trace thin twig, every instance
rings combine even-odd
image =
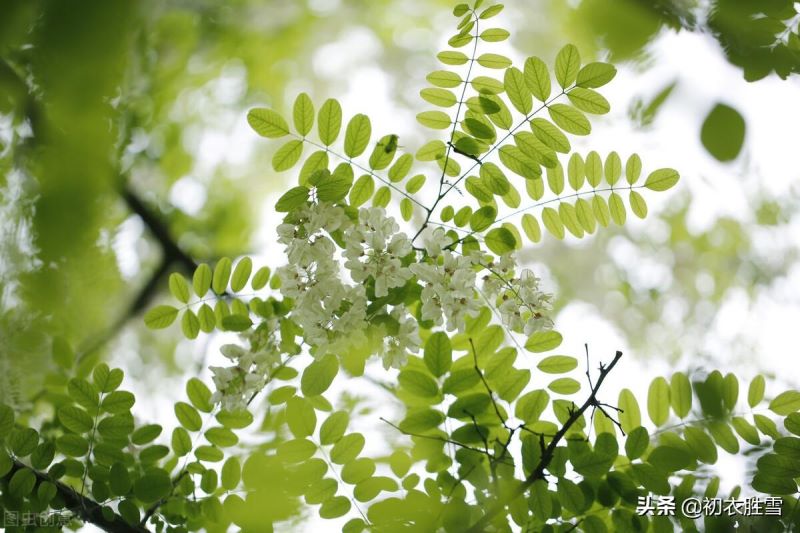
[[[611,363],[606,367],[601,367],[601,371],[596,383],[586,401],[578,409],[570,410],[570,416],[543,451],[540,460],[530,475],[514,490],[491,506],[481,518],[466,531],[470,533],[478,533],[483,532],[496,516],[503,512],[506,506],[519,497],[524,495],[534,482],[544,479],[544,473],[553,458],[558,445],[570,429],[584,413],[588,408],[597,405],[597,394],[605,379],[622,356],[622,351],[617,351]]]

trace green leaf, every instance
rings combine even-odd
[[[618,407],[621,411],[619,414],[619,420],[622,427],[623,431],[630,432],[641,425],[641,417],[639,405],[634,394],[629,389],[625,388],[620,391],[618,399]]]
[[[567,93],[568,100],[577,108],[587,113],[596,114],[607,114],[610,110],[610,105],[604,97],[595,91],[578,87],[575,87]]]
[[[56,446],[59,452],[69,457],[82,457],[88,453],[89,445],[88,441],[84,438],[78,435],[70,434],[59,436],[56,442]]]
[[[182,275],[178,273],[172,273],[169,277],[169,289],[172,295],[178,300],[183,303],[188,303],[190,295],[188,285]]]
[[[568,153],[570,149],[570,144],[565,135],[554,125],[545,119],[539,118],[533,118],[530,123],[534,135],[544,144],[555,151],[563,153]]]
[[[576,86],[584,88],[598,88],[610,82],[615,76],[617,71],[613,65],[601,62],[591,62],[581,68],[577,75]]]
[[[28,468],[22,468],[17,470],[8,482],[8,491],[11,496],[15,498],[21,499],[31,494],[36,484],[36,477],[32,470]]]
[[[687,426],[684,430],[684,437],[691,450],[697,457],[701,461],[708,464],[712,464],[716,463],[718,457],[717,448],[712,440],[702,429],[695,427]]]
[[[515,416],[524,421],[528,426],[538,421],[540,416],[544,411],[548,405],[550,400],[549,394],[542,389],[531,391],[520,397],[515,406]]]
[[[558,213],[555,209],[549,207],[545,207],[542,212],[542,220],[545,227],[552,235],[559,239],[563,239],[565,235],[564,229],[564,225]]]
[[[178,309],[172,306],[166,305],[159,305],[147,311],[144,316],[144,321],[146,326],[151,329],[162,329],[167,327],[173,323],[177,317],[178,313]]]
[[[351,502],[347,497],[341,496],[334,496],[323,503],[319,510],[320,517],[324,519],[333,519],[341,517],[347,514],[351,508]]]
[[[611,219],[619,226],[624,225],[626,218],[626,210],[622,198],[616,193],[611,193],[608,200],[608,208],[611,215]]]
[[[272,167],[277,173],[291,169],[299,160],[303,151],[303,141],[295,139],[287,142],[283,145],[273,154],[272,161]]]
[[[747,442],[753,445],[760,445],[760,438],[757,429],[745,419],[741,417],[733,417],[731,420],[731,424],[736,432],[743,439]]]
[[[229,457],[222,466],[221,473],[221,484],[223,488],[230,491],[235,489],[238,485],[241,479],[241,466],[238,457]]]
[[[581,198],[576,200],[575,209],[576,216],[581,227],[584,230],[588,233],[594,233],[596,227],[596,223],[591,204],[587,201]]]
[[[750,383],[748,393],[748,403],[751,408],[753,408],[763,400],[765,389],[765,378],[761,375],[756,375]]]
[[[420,95],[422,99],[430,103],[439,107],[450,107],[456,104],[458,100],[451,90],[440,88],[428,88],[420,90]]]
[[[319,111],[318,120],[318,131],[320,139],[324,145],[328,146],[334,143],[338,136],[341,128],[342,118],[342,110],[338,101],[334,99],[329,99],[324,102]]]
[[[186,455],[192,450],[192,441],[188,432],[182,427],[178,427],[173,430],[171,441],[171,445],[173,450],[176,455],[181,457]]]
[[[366,458],[360,458],[347,462],[341,470],[341,477],[344,482],[354,485],[369,478],[375,473],[376,467],[375,463],[372,459]]]
[[[264,137],[273,138],[283,137],[289,133],[289,128],[285,120],[276,112],[270,109],[262,108],[254,108],[249,111],[247,117],[248,122],[255,132]]]
[[[136,498],[146,503],[152,503],[166,497],[172,491],[172,483],[168,473],[161,469],[151,469],[135,482],[134,487],[134,493]]]
[[[497,210],[492,206],[487,205],[480,208],[471,215],[469,223],[470,225],[470,229],[475,232],[480,232],[490,227],[495,220],[497,215]]]
[[[244,257],[239,260],[233,273],[230,283],[232,291],[237,292],[243,290],[246,285],[252,271],[252,260],[248,257]]]
[[[508,229],[500,227],[502,228],[494,228],[487,233],[484,241],[489,250],[498,255],[513,251],[516,246],[516,240],[513,234]]]
[[[111,392],[119,387],[123,380],[124,374],[121,369],[111,369],[104,363],[97,365],[93,371],[93,381],[97,388],[102,392],[106,393]]]
[[[510,36],[509,32],[503,29],[499,28],[492,28],[482,31],[479,37],[483,40],[487,42],[498,42],[506,40]]]
[[[305,204],[309,196],[309,188],[302,186],[298,186],[290,189],[285,193],[281,197],[276,204],[275,209],[279,212],[289,212]]]
[[[224,454],[221,450],[214,446],[206,445],[201,445],[196,448],[194,453],[196,458],[200,461],[207,462],[219,462],[224,458]]]
[[[356,458],[364,447],[365,439],[363,435],[359,433],[351,433],[341,438],[333,447],[330,452],[330,458],[333,463],[340,464],[344,464]]]
[[[424,126],[434,129],[445,129],[451,126],[453,122],[447,114],[441,111],[427,111],[418,114],[416,119]]]
[[[187,396],[194,407],[203,412],[210,413],[214,407],[211,401],[212,394],[209,388],[199,379],[193,377],[188,380],[186,384],[186,390]]]
[[[495,16],[503,10],[504,6],[503,4],[495,4],[485,9],[479,16],[480,19],[487,19]]]
[[[489,95],[500,94],[505,90],[503,84],[499,81],[493,78],[486,76],[477,76],[471,80],[471,84],[476,91],[484,95]]]
[[[231,429],[243,429],[250,425],[253,421],[253,415],[245,409],[232,411],[226,410],[220,411],[216,416],[217,421],[224,426]]]
[[[248,329],[252,326],[252,321],[249,317],[238,314],[233,314],[226,316],[222,319],[221,324],[224,330],[229,331],[244,331]]]
[[[227,428],[221,427],[213,427],[206,431],[204,434],[209,443],[221,448],[233,446],[239,442],[239,439],[234,432]]]
[[[304,371],[301,380],[301,389],[304,395],[309,396],[316,396],[325,392],[331,385],[339,370],[338,358],[334,355],[328,354],[308,365]]]
[[[585,498],[582,490],[573,482],[565,478],[559,478],[557,485],[557,490],[558,498],[562,505],[568,510],[573,513],[579,513],[584,506]]]
[[[212,281],[212,290],[218,294],[223,294],[226,290],[230,278],[232,265],[231,259],[227,257],[222,257],[217,263],[214,270]]]
[[[257,291],[265,287],[270,277],[271,273],[269,267],[264,267],[260,268],[253,277],[251,281],[251,286],[253,290]]]
[[[692,406],[692,392],[691,385],[687,376],[681,372],[677,372],[671,377],[670,388],[670,401],[673,410],[678,417],[683,418],[687,416]]]
[[[673,169],[667,168],[663,168],[653,171],[647,178],[644,185],[648,189],[656,191],[664,191],[669,189],[675,185],[679,180],[679,173]]]
[[[539,224],[536,218],[531,215],[527,213],[523,215],[521,222],[522,228],[526,235],[532,242],[537,243],[541,240],[541,229]]]
[[[394,135],[385,135],[377,142],[369,158],[369,165],[371,169],[379,170],[387,167],[393,159],[396,152],[398,136]]]
[[[575,369],[578,363],[576,358],[570,356],[560,355],[546,357],[537,364],[537,368],[543,372],[553,374],[565,373]]]
[[[663,471],[670,472],[674,472],[687,467],[691,461],[691,455],[684,450],[680,448],[668,446],[659,446],[648,455],[647,460],[650,464]]]
[[[426,80],[435,86],[445,88],[454,88],[460,85],[463,81],[459,75],[453,72],[444,70],[439,70],[432,72],[426,76]]]
[[[588,135],[591,131],[591,126],[585,115],[576,109],[568,105],[562,104],[551,104],[548,109],[551,119],[563,130],[574,135]]]
[[[126,468],[124,464],[117,462],[111,466],[109,474],[109,486],[111,493],[118,496],[125,495],[131,490],[133,484],[127,468]]]
[[[525,344],[525,349],[535,353],[540,353],[552,350],[558,347],[562,342],[563,338],[561,334],[553,330],[543,331],[533,333],[527,340]]]
[[[794,480],[790,478],[769,476],[758,473],[753,476],[752,487],[762,493],[776,495],[789,495],[797,492],[797,484]]]
[[[539,57],[530,57],[525,61],[524,68],[524,79],[532,95],[542,102],[548,101],[551,91],[551,80],[547,66]]]
[[[353,186],[350,193],[350,202],[353,207],[357,207],[365,203],[372,195],[374,191],[374,181],[372,176],[365,174],[358,178]]]
[[[513,106],[521,113],[526,115],[531,112],[532,108],[531,92],[526,83],[525,76],[522,71],[512,66],[505,71],[504,80],[504,85],[506,93]]]
[[[577,215],[573,206],[565,202],[559,203],[558,213],[561,220],[565,227],[577,238],[582,238],[584,234],[583,229],[578,220]]]
[[[769,409],[778,415],[785,416],[800,410],[800,392],[794,391],[785,391],[777,396],[770,402]]]
[[[290,430],[295,437],[302,438],[312,435],[316,426],[316,415],[313,407],[308,400],[295,396],[287,401],[286,408],[286,419]]]
[[[102,410],[108,413],[115,414],[128,413],[135,402],[135,397],[131,392],[125,391],[114,391],[104,397],[101,406]]]
[[[551,382],[547,387],[553,392],[564,395],[570,395],[578,392],[581,387],[580,383],[572,378],[566,377],[564,378],[559,378]]]
[[[160,435],[163,430],[162,426],[155,424],[147,424],[149,425],[142,426],[135,430],[131,436],[132,443],[138,445],[143,445],[153,441]]]
[[[512,62],[508,57],[499,54],[489,53],[485,53],[480,55],[477,59],[478,64],[484,67],[494,69],[503,69],[511,66]]]
[[[209,266],[202,262],[196,269],[193,275],[193,289],[196,295],[202,298],[207,292],[211,286],[212,276],[212,272]],[[177,309],[176,311],[176,317],[177,315]]]
[[[353,181],[346,176],[332,176],[325,179],[317,186],[317,196],[319,200],[330,202],[338,202],[344,199],[350,190]]]
[[[419,371],[406,369],[400,372],[398,376],[398,381],[403,389],[416,396],[427,398],[435,397],[439,391],[437,382],[424,373]]]
[[[701,130],[701,142],[708,152],[719,161],[725,162],[734,160],[739,154],[744,143],[746,128],[745,120],[737,110],[725,104],[717,103],[704,120]]]
[[[726,451],[731,454],[735,454],[739,452],[739,442],[728,423],[717,421],[713,421],[708,424],[708,429],[715,442]]]
[[[176,417],[181,425],[190,431],[199,431],[202,426],[202,421],[200,416],[196,409],[187,403],[181,401],[174,404],[174,410]]]
[[[437,54],[437,58],[441,62],[445,64],[452,65],[460,65],[464,64],[468,62],[470,58],[462,52],[456,51],[443,51]]]
[[[648,432],[644,427],[638,426],[629,432],[626,440],[625,447],[627,457],[632,461],[642,456],[649,446],[650,440]]]
[[[651,382],[648,393],[648,402],[647,406],[648,412],[650,418],[656,426],[661,426],[666,422],[669,416],[670,400],[670,387],[666,380],[662,377],[657,377]]]
[[[336,411],[329,416],[322,424],[319,431],[320,441],[321,445],[331,445],[336,443],[343,437],[349,422],[349,414],[345,411]]]
[[[424,349],[424,361],[426,366],[434,376],[439,377],[445,374],[450,368],[452,364],[452,349],[449,337],[445,332],[434,332],[426,341]]]
[[[181,324],[182,331],[185,337],[189,339],[194,339],[198,336],[200,329],[200,325],[199,320],[191,309],[186,309],[183,314]]]
[[[424,184],[426,180],[426,175],[421,174],[417,175],[408,180],[405,186],[406,190],[409,194],[413,194],[417,192],[421,189]]]
[[[436,428],[445,421],[445,415],[441,412],[430,409],[418,409],[410,411],[403,421],[399,425],[401,431],[408,433],[424,433]]]
[[[80,405],[90,410],[96,409],[99,405],[99,393],[96,387],[84,379],[78,378],[73,378],[68,383],[67,389],[70,396]]]
[[[134,429],[134,422],[131,413],[124,413],[107,417],[101,420],[97,427],[97,431],[104,437],[111,439],[127,439]]]
[[[308,94],[304,93],[300,93],[296,98],[293,107],[293,119],[295,128],[301,136],[306,136],[312,129],[314,121],[314,106],[312,101]]]
[[[560,86],[565,89],[575,81],[579,71],[580,65],[580,56],[577,48],[571,44],[567,44],[557,53],[555,64],[555,76]]]
[[[634,185],[640,177],[642,165],[640,157],[634,153],[627,160],[625,169],[626,179],[630,185]],[[609,180],[607,175],[607,180],[612,186],[616,180],[613,181]]]
[[[629,193],[629,202],[631,206],[633,213],[641,219],[645,218],[648,212],[647,205],[643,197],[637,191],[631,190]]]
[[[391,182],[395,183],[405,178],[410,170],[413,163],[413,156],[409,154],[402,154],[395,162],[389,170],[388,175]]]
[[[55,452],[56,450],[54,442],[50,441],[42,441],[31,454],[31,465],[36,469],[42,471],[46,469],[52,462],[55,456]],[[0,476],[5,475],[2,471],[4,469],[0,465]],[[4,452],[0,452],[0,456],[4,454]]]

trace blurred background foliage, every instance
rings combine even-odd
[[[245,0],[85,1],[78,10],[68,3],[42,0],[0,0],[0,355],[1,397],[24,397],[37,390],[53,351],[74,349],[87,364],[101,357],[137,357],[124,363],[134,375],[158,369],[166,376],[184,371],[176,357],[177,338],[149,335],[140,324],[140,312],[167,287],[165,274],[224,256],[259,252],[261,213],[272,206],[267,197],[284,186],[270,171],[269,153],[255,146],[243,118],[253,104],[285,109],[301,89],[320,99],[351,90],[353,68],[381,71],[393,106],[416,113],[424,74],[434,69],[434,53],[442,43],[438,21],[448,18],[451,4],[443,0],[311,0],[303,1]],[[725,299],[742,291],[752,302],[790,272],[798,252],[790,239],[767,253],[756,243],[792,226],[797,210],[796,195],[774,195],[760,185],[747,156],[747,124],[740,110],[723,102],[708,101],[710,111],[693,135],[727,173],[739,176],[748,196],[747,212],[719,216],[701,228],[691,223],[690,214],[697,201],[691,188],[661,208],[658,222],[603,232],[583,243],[550,241],[523,254],[548,272],[559,310],[581,301],[596,310],[642,355],[720,357],[701,348]],[[510,1],[506,12],[515,48],[550,59],[565,41],[576,42],[584,56],[607,58],[641,75],[659,64],[658,40],[669,34],[693,32],[717,41],[718,53],[739,70],[742,78],[756,84],[779,78],[793,84],[800,65],[796,4],[781,0],[575,0]],[[678,99],[677,81],[668,80],[654,91],[631,95],[629,111],[616,118],[626,128],[658,135],[659,117]],[[668,272],[647,277],[639,271],[649,264]],[[688,181],[700,178],[681,168]],[[406,149],[414,152],[413,134]]]

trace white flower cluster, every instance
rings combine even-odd
[[[212,366],[213,380],[216,390],[210,399],[214,403],[220,403],[224,409],[237,409],[245,406],[252,396],[258,392],[265,386],[270,370],[280,363],[281,353],[277,336],[278,326],[278,319],[271,319],[264,322],[256,329],[243,334],[244,338],[249,341],[249,347],[245,348],[235,344],[225,344],[220,349],[221,353],[233,362],[232,366],[226,367]]]
[[[408,351],[416,351],[419,349],[421,342],[419,335],[419,329],[417,321],[410,315],[404,306],[398,306],[393,309],[390,316],[398,322],[398,331],[392,335],[386,335],[384,339],[382,357],[384,369],[395,368],[400,368],[406,364]]]
[[[446,329],[464,332],[466,316],[476,316],[479,311],[479,304],[475,297],[475,289],[476,275],[470,258],[459,256],[448,250],[442,250],[451,243],[441,227],[425,233],[423,240],[428,255],[435,260],[431,263],[415,263],[409,267],[424,284],[421,295],[422,307],[421,313],[423,320],[431,320],[438,326],[446,322]]]
[[[375,281],[375,296],[379,298],[388,295],[388,289],[403,286],[412,275],[409,269],[402,266],[401,260],[411,252],[412,248],[411,242],[404,233],[398,233],[399,227],[392,217],[386,217],[383,209],[374,207],[370,209],[360,209],[359,214],[359,223],[345,231],[345,241],[346,245],[344,256],[348,259],[345,263],[354,281],[362,283],[372,276]]]
[[[502,322],[512,331],[529,335],[535,332],[552,328],[553,323],[547,314],[552,308],[551,303],[552,296],[539,290],[539,279],[528,269],[523,270],[517,278],[513,277],[515,261],[510,253],[502,255],[498,262],[487,265],[489,273],[484,276],[483,290],[487,297],[492,297],[500,300],[498,307]]]
[[[363,208],[359,211],[358,222],[354,224],[348,219],[343,209],[324,202],[318,202],[305,207],[294,215],[294,223],[283,223],[278,227],[279,241],[285,245],[289,264],[276,270],[281,282],[281,294],[294,300],[291,317],[302,329],[305,342],[313,348],[316,357],[345,350],[366,341],[367,315],[367,300],[365,282],[372,276],[376,297],[387,297],[389,289],[404,285],[412,276],[411,271],[402,265],[402,259],[412,251],[411,243],[405,234],[399,232],[398,224],[379,207]],[[391,313],[401,325],[397,334],[388,336],[384,342],[383,364],[399,368],[405,361],[405,350],[419,348],[416,321],[403,319],[405,307],[396,307]],[[344,265],[356,285],[345,283],[342,279],[342,269],[336,254],[336,246],[329,234],[341,229],[344,237]]]

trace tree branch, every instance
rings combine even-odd
[[[29,469],[35,476],[39,484],[46,481],[54,484],[66,507],[77,514],[84,522],[90,523],[109,533],[150,533],[145,527],[129,525],[122,517],[115,513],[110,521],[102,512],[103,507],[93,500],[81,495],[70,486],[52,479],[46,474],[31,468],[15,459],[10,471],[6,474],[5,478],[10,479],[18,470]]]
[[[483,532],[493,519],[503,511],[507,505],[517,498],[524,495],[527,490],[538,480],[544,479],[544,473],[552,460],[556,449],[558,445],[575,422],[591,407],[596,407],[598,403],[597,394],[604,380],[622,356],[622,351],[617,351],[613,360],[607,367],[601,366],[600,374],[596,383],[592,388],[590,396],[577,410],[573,410],[568,419],[545,448],[537,465],[533,471],[518,488],[488,509],[482,518],[468,529],[468,533],[478,533]]]

